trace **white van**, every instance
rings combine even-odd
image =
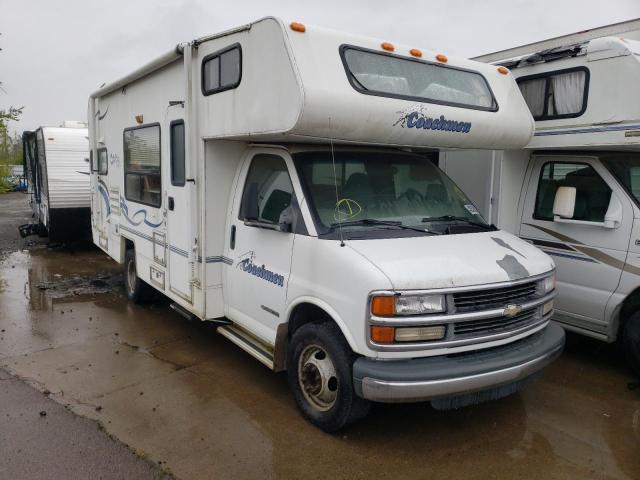
[[[608,342],[619,340],[630,365],[640,374],[640,175],[640,93],[637,87],[640,80],[640,42],[616,37],[604,37],[543,51],[510,61],[498,62],[511,69],[536,120],[536,133],[526,148],[518,150],[459,152],[448,151],[441,156],[442,167],[474,200],[488,220],[539,247],[553,257],[558,269],[558,295],[553,318],[567,329]]]
[[[451,408],[508,395],[560,354],[564,344],[563,329],[549,324],[555,292],[554,262],[547,255],[520,239],[487,225],[466,196],[433,163],[438,148],[522,148],[530,139],[534,123],[512,77],[495,67],[390,43],[268,18],[183,45],[128,76],[97,91],[89,99],[90,147],[98,169],[92,176],[92,227],[94,242],[117,261],[126,264],[128,298],[138,302],[155,289],[165,294],[182,314],[217,323],[218,331],[276,372],[286,370],[297,402],[306,419],[331,432],[367,414],[369,401],[394,402],[429,400],[439,408]]]
[[[23,160],[30,204],[36,222],[20,226],[20,234],[24,236],[37,233],[48,236],[51,242],[68,240],[87,239],[90,234],[90,193],[88,138],[87,123],[73,121],[65,121],[58,127],[40,127],[36,130],[23,132]]]

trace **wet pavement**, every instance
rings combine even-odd
[[[76,414],[100,422],[106,432],[178,478],[357,478],[557,478],[640,479],[640,391],[626,388],[634,378],[612,346],[570,334],[565,354],[546,371],[544,377],[512,397],[455,411],[437,412],[427,404],[375,405],[369,417],[337,435],[327,435],[304,421],[299,415],[283,374],[274,374],[218,334],[209,325],[187,321],[162,302],[142,307],[128,303],[119,281],[120,266],[92,247],[50,248],[38,243],[22,250],[6,249],[0,260],[0,367],[25,381]],[[1,450],[13,449],[11,442],[0,443]],[[0,195],[0,213],[7,199]]]

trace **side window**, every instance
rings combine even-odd
[[[123,136],[125,187],[125,197],[129,200],[155,207],[159,207],[161,203],[161,180],[160,165],[161,161],[160,150],[160,128],[159,124],[153,124],[125,129]]]
[[[96,172],[97,170],[98,175],[106,175],[108,172],[108,153],[106,148],[99,148],[97,151],[97,166]]]
[[[581,163],[550,162],[545,164],[542,170],[539,182],[535,206],[534,219],[553,221],[553,205],[557,189],[561,186],[576,187],[576,201],[573,219],[594,222],[603,222],[609,203],[612,191],[606,183],[590,165]]]
[[[173,186],[185,186],[185,128],[183,119],[170,122],[170,152],[171,182]]]
[[[589,77],[589,72],[585,67],[580,67],[517,78],[518,86],[535,120],[545,120],[577,117],[583,114],[586,109],[587,104]]]
[[[242,54],[240,44],[235,44],[225,49],[206,56],[203,60],[201,72],[201,86],[203,95],[209,95],[231,89],[235,88],[240,84],[242,69]]]
[[[259,221],[276,225],[280,223],[281,214],[291,205],[293,196],[293,188],[285,162],[281,157],[273,155],[258,155],[253,158],[246,180],[243,195],[251,185],[255,184],[257,188]],[[244,220],[239,214],[239,220]]]

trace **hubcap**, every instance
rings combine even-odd
[[[338,389],[338,380],[334,365],[326,351],[322,347],[315,345],[308,345],[302,352],[299,358],[298,371],[298,380],[303,393],[307,401],[318,410],[325,411],[330,409],[336,401]]]
[[[135,261],[133,258],[127,265],[127,281],[129,290],[132,294],[135,290],[137,275]]]

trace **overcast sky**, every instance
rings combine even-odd
[[[19,131],[43,125],[58,125],[63,120],[86,120],[87,96],[103,83],[112,81],[167,51],[178,43],[245,23],[269,15],[376,37],[460,56],[469,57],[608,24],[640,17],[640,0],[391,0],[314,0],[249,0],[222,1],[203,0],[0,0],[0,81],[4,90],[0,90],[0,107],[25,106],[22,120],[12,128]]]

